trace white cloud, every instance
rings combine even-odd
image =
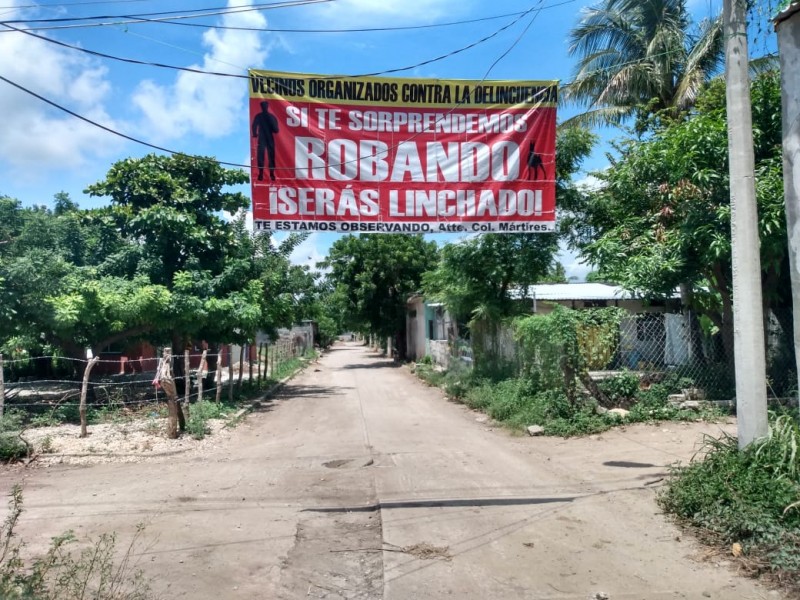
[[[587,176],[574,182],[577,188],[581,188],[587,191],[595,191],[601,189],[605,183],[603,181],[592,175],[587,175]]]
[[[319,18],[330,27],[349,27],[395,25],[414,23],[430,23],[460,14],[468,10],[472,2],[463,0],[406,0],[402,2],[367,0],[339,0],[318,7]]]
[[[142,81],[133,94],[133,103],[144,113],[145,121],[143,128],[154,138],[163,140],[179,138],[191,132],[209,138],[222,137],[244,127],[241,123],[246,117],[245,109],[247,89],[246,81],[238,78],[225,78],[180,71],[171,85],[162,85],[150,80]],[[245,69],[249,66],[260,66],[265,62],[269,49],[263,42],[260,32],[210,29],[203,36],[203,45],[208,48],[202,63],[190,68],[235,74],[246,74]],[[222,22],[225,26],[266,27],[267,21],[263,15],[255,11],[223,15]],[[228,7],[252,6],[251,0],[228,0]]]
[[[318,271],[316,264],[325,259],[326,255],[321,249],[322,240],[319,233],[314,232],[309,235],[309,237],[296,247],[290,256],[290,260],[293,264],[307,266],[313,271]]]
[[[85,164],[90,157],[103,156],[118,148],[122,142],[110,134],[55,109],[4,82],[0,82],[0,114],[5,115],[0,143],[0,158],[23,171],[69,169]],[[6,78],[38,94],[112,128],[117,127],[105,110],[104,103],[111,90],[106,69],[85,56],[18,32],[0,33],[0,71]],[[4,18],[22,18],[21,13],[16,12]]]
[[[561,243],[556,257],[557,261],[561,263],[565,270],[566,277],[570,281],[574,280],[580,282],[585,281],[586,277],[593,269],[590,265],[584,263],[582,258],[574,251],[567,248],[565,244]]]

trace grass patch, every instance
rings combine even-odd
[[[545,435],[568,437],[600,433],[614,426],[639,422],[715,420],[723,416],[719,410],[707,408],[697,410],[681,409],[668,403],[668,396],[687,384],[683,379],[675,378],[641,389],[638,374],[624,373],[604,380],[598,384],[614,405],[630,409],[625,417],[610,413],[599,414],[596,402],[587,396],[580,396],[577,401],[571,402],[562,390],[550,388],[539,373],[533,372],[525,377],[504,378],[495,373],[481,373],[471,369],[443,372],[426,361],[416,364],[414,373],[428,384],[442,388],[450,398],[463,403],[473,409],[485,412],[494,420],[515,430],[522,431],[531,424],[543,426]]]
[[[736,439],[728,436],[719,439],[707,438],[704,451],[687,466],[676,468],[658,500],[662,508],[683,524],[693,527],[701,539],[719,547],[730,556],[732,544],[741,544],[743,566],[752,575],[765,574],[795,592],[800,592],[800,424],[796,414],[772,417],[769,438],[740,451]]]

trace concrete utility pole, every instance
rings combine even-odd
[[[758,227],[754,175],[754,157],[749,77],[749,60],[747,38],[745,0],[723,0],[724,19],[726,88],[729,155],[734,321],[734,352],[736,383],[736,398],[739,448],[743,448],[768,434],[766,390],[766,368]]]
[[[794,2],[776,18],[776,27],[781,68],[784,187],[793,305],[794,341],[798,378],[798,389],[800,389],[800,2]]]

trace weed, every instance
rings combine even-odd
[[[208,401],[201,401],[192,405],[190,412],[190,417],[187,423],[187,432],[196,439],[203,439],[210,431],[208,424],[208,419],[215,419],[226,418],[229,414],[231,409],[227,405]]]
[[[616,405],[629,402],[634,399],[639,389],[639,378],[636,374],[628,372],[627,371],[599,382],[598,386],[611,402]]]
[[[51,436],[47,435],[41,440],[40,445],[40,449],[43,454],[49,454],[55,452],[55,449],[53,444],[53,440]]]
[[[21,434],[23,430],[24,415],[20,411],[12,409],[7,409],[0,421],[0,461],[11,461],[28,456],[31,450],[26,442],[22,439]]]
[[[800,457],[797,450],[800,445],[800,424],[794,417],[785,415],[772,419],[769,437],[740,451],[736,439],[726,436],[721,439],[707,438],[704,452],[687,466],[675,469],[659,500],[663,509],[685,523],[699,528],[702,537],[728,547],[735,542],[743,546],[746,564],[755,572],[770,572],[782,581],[800,589]]]
[[[0,529],[0,598],[7,600],[126,600],[148,600],[154,597],[149,584],[142,571],[135,568],[133,561],[144,527],[140,525],[120,562],[115,562],[117,539],[115,534],[104,534],[80,552],[70,553],[67,546],[77,541],[71,531],[54,538],[46,554],[33,560],[30,565],[26,565],[21,558],[22,543],[16,541],[15,527],[22,512],[22,493],[20,485],[13,487],[9,504],[9,513]]]

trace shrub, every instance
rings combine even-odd
[[[633,400],[639,390],[639,378],[636,374],[628,372],[624,372],[599,382],[598,386],[601,390],[609,399],[613,403],[623,403]]]
[[[704,454],[687,466],[675,469],[659,500],[664,510],[686,523],[701,528],[707,539],[728,546],[735,542],[742,544],[745,555],[759,571],[765,568],[777,572],[783,580],[800,587],[800,453],[800,425],[794,416],[785,415],[773,420],[767,440],[755,443],[740,451],[734,438],[727,436],[721,439],[707,438]]]
[[[0,529],[0,597],[4,600],[104,600],[149,600],[155,598],[141,570],[137,570],[132,559],[144,528],[140,526],[120,561],[115,563],[116,545],[116,534],[104,534],[88,547],[77,553],[69,553],[68,546],[76,541],[71,531],[54,538],[45,556],[34,558],[31,565],[24,565],[21,556],[21,543],[17,542],[14,530],[22,510],[22,491],[18,484],[12,491],[9,506],[9,514]]]
[[[24,415],[17,410],[12,409],[8,409],[0,420],[0,460],[5,461],[9,461],[14,460],[28,456],[30,450],[28,444],[22,439],[21,434],[23,429]]]
[[[227,417],[230,408],[223,404],[204,400],[191,405],[190,410],[190,416],[185,428],[189,434],[196,439],[203,439],[210,431],[208,423],[208,419],[218,419]]]

